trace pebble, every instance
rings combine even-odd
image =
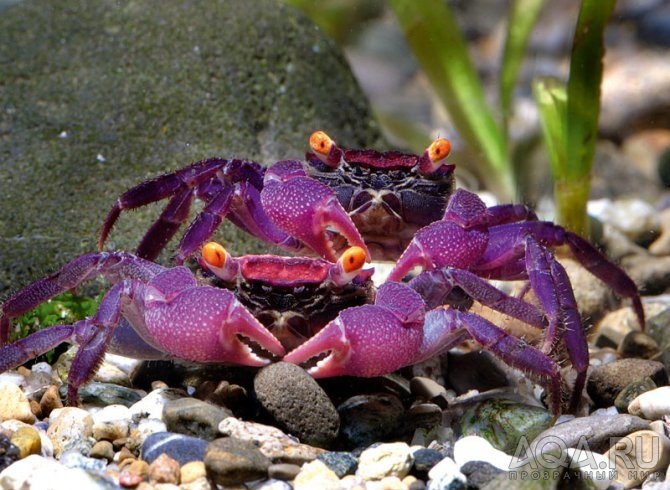
[[[404,407],[398,396],[390,393],[374,393],[353,396],[341,403],[337,408],[341,422],[340,432],[343,438],[354,447],[365,447],[375,442],[388,439],[398,432],[405,413]]]
[[[43,417],[49,417],[53,410],[59,408],[63,408],[63,404],[57,387],[54,385],[50,385],[46,390],[42,396],[40,400],[40,410]]]
[[[186,484],[194,482],[202,478],[206,478],[206,469],[203,461],[192,461],[182,465],[180,471],[180,478],[181,484]]]
[[[139,452],[143,446],[148,437],[153,434],[166,432],[167,430],[164,422],[160,420],[151,418],[149,419],[141,419],[136,426],[131,426],[130,434],[125,445],[133,452]]]
[[[184,392],[168,388],[162,387],[150,392],[139,401],[135,403],[129,408],[129,412],[132,418],[150,418],[163,420],[163,413],[165,405],[171,401],[184,397]]]
[[[283,430],[297,437],[304,443],[320,447],[328,447],[337,437],[340,426],[340,418],[335,407],[326,393],[312,377],[303,368],[290,363],[280,362],[263,367],[254,378],[254,390],[259,403],[272,417]]]
[[[488,463],[481,461],[472,461],[460,466],[460,472],[467,477],[468,487],[482,488],[495,478],[497,476],[505,472],[504,471]]]
[[[55,460],[37,455],[31,455],[13,464],[0,473],[0,488],[7,489],[29,489],[52,490],[73,489],[78,488],[90,490],[102,490],[114,488],[113,483],[81,469],[74,469],[66,467]]]
[[[268,469],[272,462],[252,442],[229,437],[216,439],[209,443],[205,452],[204,461],[208,477],[216,483],[222,485],[234,485],[266,477]]]
[[[641,394],[631,401],[628,407],[628,413],[639,416],[649,420],[657,420],[666,415],[670,414],[670,386],[664,386]]]
[[[663,364],[656,361],[630,358],[632,359],[623,359],[595,367],[590,371],[586,386],[588,393],[596,407],[608,407],[613,405],[617,396],[622,389],[631,383],[649,377],[659,386],[668,385],[668,376]]]
[[[18,448],[20,453],[20,458],[24,458],[32,454],[40,454],[42,447],[40,434],[34,427],[21,427],[14,432],[9,441]]]
[[[460,468],[472,462],[483,462],[501,470],[507,471],[510,467],[512,461],[512,457],[504,452],[492,446],[488,440],[478,436],[468,436],[458,439],[454,445],[454,453],[453,458]]]
[[[148,476],[150,481],[156,483],[163,483],[180,484],[180,463],[163,452],[148,467]]]
[[[650,430],[644,430],[631,433],[616,442],[604,456],[615,463],[617,474],[616,481],[622,483],[626,489],[633,488],[645,480],[649,474],[659,471],[665,471],[670,463],[670,438]]]
[[[0,431],[0,471],[2,471],[7,467],[13,463],[21,458],[20,449],[18,448],[10,442],[10,438],[6,435]]]
[[[421,478],[426,478],[430,470],[438,463],[442,460],[444,456],[441,452],[431,448],[420,448],[412,452],[414,461],[411,469],[411,473]]]
[[[500,362],[494,359],[491,353],[484,351],[466,353],[450,352],[447,355],[447,362],[448,368],[447,372],[448,384],[459,394],[465,393],[471,390],[476,390],[482,392],[509,385],[507,376],[500,366]]]
[[[445,490],[443,489],[455,490],[464,489],[468,479],[460,472],[459,467],[454,460],[448,457],[446,457],[432,468],[428,474],[429,480],[427,488],[430,490]]]
[[[535,455],[556,448],[556,440],[560,448],[577,447],[585,441],[591,451],[602,453],[610,448],[610,438],[622,437],[638,430],[645,430],[649,428],[649,421],[632,415],[624,414],[602,414],[594,413],[589,416],[574,418],[563,423],[554,425],[537,436],[530,444],[530,452]]]
[[[517,446],[521,437],[531,440],[550,425],[552,421],[552,416],[546,409],[502,399],[489,399],[478,403],[467,409],[461,418],[459,423],[463,436],[478,435],[486,439],[496,448],[504,452],[513,452]]]
[[[632,358],[651,359],[655,357],[660,351],[658,344],[654,339],[645,332],[637,331],[631,331],[624,337],[617,350],[622,358]]]
[[[255,444],[264,455],[271,459],[301,465],[314,459],[325,450],[305,444],[301,444],[277,428],[259,423],[243,421],[233,417],[229,417],[221,422],[219,426],[219,432],[223,435],[249,441]]]
[[[114,384],[97,382],[90,382],[80,387],[78,395],[80,403],[94,406],[123,405],[130,407],[135,403],[141,400],[144,392]],[[67,385],[62,385],[59,391],[62,398],[66,398]]]
[[[126,438],[129,434],[130,430],[131,416],[129,408],[124,405],[109,405],[92,414],[93,419],[92,434],[96,440],[106,440],[113,441],[119,439]]]
[[[151,463],[162,454],[166,454],[183,465],[192,461],[203,461],[206,450],[208,441],[199,438],[167,432],[158,432],[147,437],[142,446],[141,454],[143,459],[149,463]]]
[[[0,383],[0,422],[12,419],[18,420],[30,424],[34,423],[36,419],[31,409],[29,401],[21,389],[15,384],[4,381]]]
[[[76,449],[69,449],[61,454],[59,459],[60,463],[70,468],[75,468],[87,470],[100,471],[104,470],[106,466],[106,462],[102,460],[85,456],[75,448]]]
[[[113,445],[110,441],[102,440],[95,443],[90,451],[89,456],[93,458],[104,459],[108,461],[112,461],[114,457],[114,450]]]
[[[342,487],[337,474],[321,461],[316,460],[303,465],[300,472],[296,477],[293,483],[294,490],[312,490],[317,488],[321,490],[340,490]]]
[[[347,475],[355,473],[358,466],[358,460],[354,454],[349,452],[324,452],[326,453],[319,454],[316,459],[324,463],[340,478],[342,478]]]
[[[357,475],[366,480],[379,480],[387,476],[395,476],[402,478],[408,474],[413,462],[412,452],[406,443],[399,442],[397,443],[386,443],[375,445],[363,451],[360,455],[358,465]]]
[[[78,449],[84,454],[89,454],[94,442],[92,438],[93,418],[87,411],[80,408],[72,407],[66,407],[60,409],[54,410],[51,415],[51,421],[47,433],[54,446],[54,453],[57,459],[64,451],[70,449]]]
[[[416,376],[410,380],[410,389],[413,395],[429,402],[436,404],[442,409],[446,409],[448,405],[448,395],[445,387],[434,380],[430,378],[420,376]]]
[[[218,437],[218,426],[221,421],[226,418],[232,416],[232,412],[222,407],[193,398],[181,398],[169,401],[164,405],[163,419],[169,432],[170,431],[196,437],[210,441]]]
[[[640,199],[634,198],[628,198],[613,200],[605,199],[589,200],[587,206],[589,215],[614,226],[631,240],[639,244],[649,244],[661,233],[660,223],[656,209],[648,203]]]
[[[651,378],[646,377],[642,379],[629,384],[620,391],[615,400],[614,405],[620,413],[629,413],[628,408],[631,402],[641,394],[652,390],[657,387]],[[632,415],[640,415],[638,412]]]
[[[272,464],[268,469],[268,477],[272,479],[284,480],[288,481],[292,480],[299,474],[301,470],[300,466],[294,464],[282,463],[278,463],[276,464]]]

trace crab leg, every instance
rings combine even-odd
[[[379,288],[375,304],[349,308],[341,312],[338,317],[327,325],[315,336],[285,356],[284,361],[296,364],[302,364],[325,355],[314,367],[308,368],[308,372],[317,378],[345,375],[369,377],[385,374],[412,363],[421,344],[423,335],[424,304],[419,295],[407,286],[396,283],[385,283]]]
[[[128,278],[148,280],[165,269],[159,265],[136,257],[131,254],[123,252],[102,252],[83,255],[66,265],[56,272],[31,284],[12,296],[2,304],[0,312],[0,345],[4,345],[9,340],[10,322],[12,318],[18,317],[57,295],[75,288],[94,277],[101,275],[112,281]]]
[[[550,356],[538,349],[513,336],[491,322],[475,314],[446,308],[438,308],[427,313],[424,329],[425,338],[417,357],[417,361],[423,360],[445,351],[470,337],[512,367],[519,369],[547,384],[551,397],[551,411],[556,414],[560,413],[561,395],[559,366]]]

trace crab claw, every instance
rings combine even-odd
[[[379,288],[375,304],[350,308],[341,312],[339,316],[328,324],[315,336],[285,356],[284,361],[296,364],[309,364],[316,361],[316,365],[306,370],[316,378],[330,377],[344,375],[370,377],[386,374],[413,363],[420,348],[423,336],[422,331],[425,306],[418,293],[401,284],[395,283],[386,283]]]
[[[358,246],[364,250],[368,261],[370,260],[370,254],[359,232],[331,189],[323,184],[305,176],[293,176],[284,179],[281,175],[275,176],[269,173],[261,197],[262,203],[269,218],[277,226],[309,247],[322,257],[333,262],[337,260],[337,255],[331,242],[332,232],[338,233],[346,239],[350,246]]]
[[[388,281],[400,281],[416,267],[428,271],[438,268],[448,267],[467,268],[479,258],[485,252],[488,242],[488,237],[485,232],[477,228],[467,229],[449,221],[438,221],[419,230],[399,259],[388,277]]]
[[[251,366],[262,366],[271,362],[266,353],[281,357],[286,353],[280,342],[227,290],[203,286],[181,291],[172,298],[150,287],[145,296],[146,309],[145,316],[151,337],[169,353],[184,359],[199,362],[223,362]]]

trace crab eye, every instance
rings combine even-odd
[[[450,142],[446,139],[442,138],[437,138],[428,148],[428,155],[430,160],[434,163],[440,162],[449,155],[451,148]]]
[[[346,250],[339,259],[341,263],[343,270],[348,273],[360,270],[363,266],[365,264],[366,256],[364,249],[360,247],[355,246]]]
[[[333,145],[333,141],[325,132],[321,131],[315,131],[311,136],[309,141],[311,149],[318,155],[321,155],[327,157]]]
[[[450,142],[446,139],[442,138],[438,138],[426,149],[418,161],[419,170],[421,174],[426,175],[432,174],[442,166],[442,161],[449,155],[451,148]]]
[[[209,265],[216,268],[222,268],[226,260],[227,253],[223,246],[215,242],[209,242],[203,246],[202,253],[203,258],[206,262]]]

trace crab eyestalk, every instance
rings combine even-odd
[[[312,150],[319,159],[325,164],[333,168],[337,168],[340,164],[343,156],[343,152],[329,136],[324,131],[315,131],[310,137],[309,143]]]
[[[342,286],[349,283],[359,274],[366,262],[366,251],[362,248],[354,245],[345,251],[338,260],[336,265],[331,272],[331,278],[334,284],[338,286]]]
[[[238,273],[238,264],[233,260],[225,249],[221,244],[214,242],[209,242],[203,246],[202,253],[202,258],[201,265],[216,275],[216,276],[225,281],[231,281]]]
[[[438,138],[424,151],[418,161],[419,171],[421,175],[429,175],[433,173],[441,167],[444,161],[451,151],[451,145],[448,139],[442,138]]]

